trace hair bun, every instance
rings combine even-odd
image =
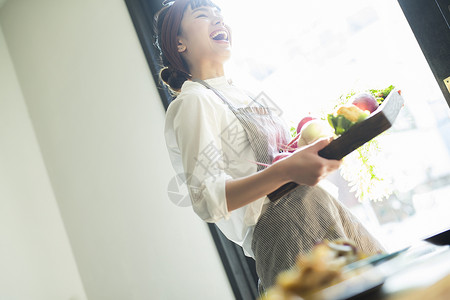
[[[160,72],[160,76],[163,81],[173,90],[176,91],[180,91],[181,88],[183,84],[186,80],[190,78],[190,76],[189,75],[170,66],[163,68]]]

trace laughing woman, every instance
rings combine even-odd
[[[164,66],[160,74],[162,79],[177,96],[169,107],[166,115],[165,134],[168,151],[175,171],[186,178],[193,209],[198,216],[208,222],[214,222],[228,239],[242,246],[245,254],[255,259],[258,275],[264,288],[273,285],[279,272],[294,266],[298,255],[309,252],[316,242],[325,239],[349,238],[355,242],[360,251],[371,254],[383,251],[381,246],[343,205],[318,186],[318,182],[340,166],[340,161],[321,158],[317,153],[331,141],[325,138],[309,146],[296,151],[289,157],[272,164],[273,157],[278,153],[279,145],[287,145],[290,133],[282,121],[267,108],[254,101],[243,91],[229,82],[224,71],[224,63],[231,57],[231,34],[222,17],[219,7],[207,0],[177,0],[167,3],[156,17],[157,44],[161,51]],[[288,182],[296,182],[300,186],[274,203],[266,196]]]

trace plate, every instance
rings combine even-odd
[[[386,278],[377,268],[372,268],[364,272],[341,282],[321,290],[305,298],[305,300],[346,300],[365,299],[368,295],[377,293],[385,282]]]

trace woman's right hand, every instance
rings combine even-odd
[[[277,162],[273,166],[277,165],[280,171],[289,183],[291,181],[301,185],[306,185],[313,186],[332,172],[338,169],[342,161],[325,159],[319,156],[318,152],[326,146],[332,141],[332,138],[327,138],[325,139],[321,139],[310,145],[301,148],[297,150],[290,156]]]
[[[228,211],[232,211],[267,195],[271,193],[283,185],[289,182],[294,182],[298,184],[314,186],[331,172],[339,168],[341,162],[337,160],[330,160],[319,157],[318,152],[327,145],[332,139],[322,139],[310,145],[300,148],[290,156],[280,160],[269,167],[246,177],[228,180],[225,186]]]

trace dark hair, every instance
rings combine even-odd
[[[221,9],[210,0],[176,0],[171,2],[165,1],[163,3],[163,7],[155,16],[154,30],[156,34],[155,46],[160,50],[160,54],[162,59],[163,67],[160,72],[160,77],[164,83],[168,85],[172,91],[176,92],[180,91],[181,87],[185,81],[191,78],[188,65],[177,50],[177,37],[180,33],[180,26],[183,15],[188,5],[193,9],[203,6],[207,6],[214,7],[220,10]]]

